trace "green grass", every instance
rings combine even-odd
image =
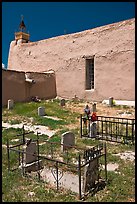
[[[63,126],[69,124],[74,123],[76,122],[76,118],[80,115],[77,113],[73,112],[73,113],[65,108],[66,107],[61,107],[57,99],[53,101],[49,100],[50,101],[42,101],[39,103],[30,102],[28,103],[15,103],[15,105],[13,109],[11,110],[7,110],[7,108],[3,108],[2,114],[2,118],[4,122],[9,122],[12,124],[19,123],[25,121],[25,122],[28,121],[29,123],[30,118],[33,118],[33,120],[32,124],[45,125],[49,127],[51,129],[57,129]],[[43,107],[45,108],[45,112],[47,116],[55,116],[61,119],[62,120],[54,120],[47,118],[39,116],[38,115],[38,107]],[[17,117],[14,119],[15,115]]]
[[[7,151],[4,145],[2,148],[2,201],[5,202],[79,202],[78,195],[68,190],[62,189],[58,191],[46,182],[38,181],[38,176],[32,177],[23,177],[20,170],[13,171],[8,173],[8,168]],[[51,129],[57,130],[56,134],[50,138],[46,135],[39,135],[41,143],[43,139],[52,142],[61,142],[61,135],[65,132],[70,130],[68,125],[70,124],[74,124],[78,121],[79,113],[74,112],[72,113],[68,108],[60,106],[59,100],[49,100],[47,101],[42,101],[39,103],[29,102],[31,103],[15,103],[13,110],[2,109],[2,120],[6,122],[12,121],[10,122],[14,124],[25,121],[30,122],[31,117],[34,119],[32,124],[36,124],[48,126]],[[107,163],[117,163],[119,166],[116,173],[113,171],[108,171],[108,183],[105,188],[97,192],[94,196],[88,195],[85,201],[88,202],[127,202],[134,201],[135,197],[135,167],[133,162],[123,160],[115,154],[127,151],[134,151],[136,146],[129,145],[119,144],[107,142]],[[77,147],[81,147],[94,146],[102,142],[97,140],[92,140],[89,138],[80,138],[80,129],[79,125],[72,129],[71,130],[75,135],[75,141]],[[14,129],[12,128],[8,129],[2,128],[2,144],[6,145],[7,139],[8,138],[11,144],[16,144],[20,142],[11,141],[13,139],[22,138],[16,135],[22,133],[22,129]],[[54,116],[63,119],[59,121],[37,116],[37,110],[39,106],[44,106],[47,116]],[[11,164],[11,168],[18,167],[18,156],[15,152],[11,152],[10,155]],[[40,147],[40,153],[46,154],[50,150],[50,146],[42,145]],[[54,154],[56,157],[60,150],[60,145],[56,144],[58,145],[53,145]],[[72,150],[69,150],[69,155],[68,159],[71,161],[73,157],[78,154]],[[25,137],[35,139],[38,137],[32,133]],[[67,102],[78,106],[78,103],[73,101],[69,102]],[[64,152],[63,158],[67,160],[67,156]],[[34,193],[32,196],[28,195],[29,191]],[[63,166],[62,166],[65,172],[68,168]],[[102,158],[100,160],[104,165],[104,159]],[[69,170],[73,173],[73,168]],[[50,166],[53,163],[49,162]],[[45,165],[49,163],[46,161]],[[102,171],[102,175],[105,173]]]

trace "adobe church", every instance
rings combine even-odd
[[[56,93],[57,96],[69,99],[73,98],[76,95],[79,99],[83,99],[91,101],[100,101],[107,99],[111,96],[118,100],[135,100],[135,18],[111,24],[95,28],[72,34],[68,34],[34,42],[30,42],[30,35],[25,30],[25,25],[23,19],[20,25],[20,31],[15,34],[15,40],[11,41],[8,60],[8,70],[12,70],[22,72],[46,73],[52,71],[55,73]],[[49,87],[47,86],[42,89],[49,89]]]

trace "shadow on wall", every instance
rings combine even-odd
[[[30,101],[33,96],[37,96],[41,99],[51,99],[56,97],[57,96],[56,85],[56,81],[55,72],[53,71],[42,73],[34,72],[30,72],[24,73],[26,72],[20,72],[12,70],[8,70],[2,69],[2,106],[6,106],[8,102],[9,99],[13,99],[15,103],[16,102],[25,102]]]

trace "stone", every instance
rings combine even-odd
[[[45,114],[45,108],[43,107],[38,107],[38,115],[40,116],[44,116]]]
[[[98,182],[99,167],[99,160],[100,159],[96,158],[87,165],[84,168],[83,184],[83,189],[82,189],[84,193],[88,192],[91,189],[95,187],[95,184],[97,180]]]
[[[60,104],[61,106],[65,106],[65,99],[61,99]]]
[[[61,147],[61,151],[63,151],[67,149],[68,148],[70,148],[63,145],[67,145],[74,146],[75,144],[75,136],[72,132],[68,131],[68,132],[63,133],[61,139],[61,145],[62,143]]]
[[[90,127],[90,134],[89,132],[90,136],[91,137],[95,138],[97,133],[97,126],[96,122],[91,122]]]
[[[93,103],[92,106],[92,112],[96,112],[96,103]]]
[[[43,165],[42,166],[42,162],[40,159],[38,164],[37,151],[36,147],[37,148],[36,142],[32,142],[30,139],[24,146],[23,149],[25,153],[24,152],[23,164],[21,164],[21,166],[18,167],[21,168],[22,168],[22,165],[23,165],[25,173],[26,172],[36,171],[41,169]]]
[[[109,97],[109,106],[111,106],[112,108],[113,104],[113,97]]]
[[[14,105],[14,101],[11,99],[9,99],[8,102],[8,109],[12,109]]]
[[[36,147],[36,142],[29,142],[31,143],[27,146],[26,144],[24,147],[24,152],[25,150],[26,154],[24,154],[24,163],[27,164],[32,163],[30,162],[35,162],[37,159],[37,155],[36,157],[37,152]]]

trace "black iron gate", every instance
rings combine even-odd
[[[121,118],[116,117],[98,116],[98,117],[97,121],[92,122],[90,117],[89,119],[88,119],[81,115],[80,120],[80,129],[81,137],[87,137],[92,138],[105,140],[115,142],[127,144],[134,144],[135,142],[135,119]]]

